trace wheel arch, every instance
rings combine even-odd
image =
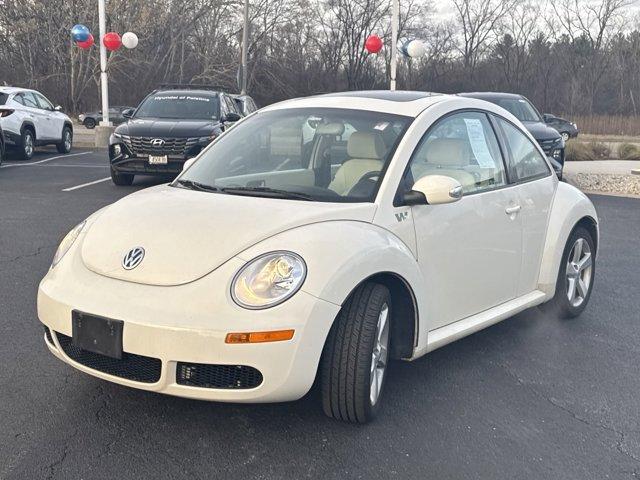
[[[600,241],[599,236],[599,222],[596,210],[589,198],[573,186],[560,182],[551,208],[545,244],[543,252],[538,284],[538,289],[544,292],[549,300],[555,293],[558,274],[562,257],[567,241],[575,229],[582,226],[590,232],[594,240],[597,255]]]
[[[394,358],[412,359],[419,343],[426,343],[426,334],[422,339],[421,332],[420,312],[424,311],[425,295],[420,293],[426,291],[425,283],[415,258],[406,245],[389,231],[368,223],[352,221],[330,221],[298,227],[276,235],[250,248],[240,255],[242,259],[248,261],[262,254],[272,251],[290,250],[301,256],[307,264],[307,277],[301,289],[322,300],[341,306],[352,296],[354,291],[365,282],[373,281],[388,287],[392,297],[393,318],[402,320],[393,323],[392,338],[392,354]],[[332,238],[333,242],[327,242],[325,238]],[[315,243],[308,239],[319,239]],[[334,317],[329,322],[336,322]]]
[[[37,140],[37,135],[36,128],[34,123],[29,121],[24,121],[20,129],[20,134],[22,135],[24,131],[28,129],[32,132],[34,136],[34,140]]]

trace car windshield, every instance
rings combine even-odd
[[[204,152],[197,162],[174,182],[173,186],[229,194],[330,202],[373,202],[387,166],[398,144],[413,118],[360,110],[316,109],[282,109],[258,113],[237,124]]]
[[[540,122],[542,121],[536,109],[525,99],[498,99],[494,102],[508,111],[521,121],[526,122]]]
[[[139,107],[135,114],[135,118],[185,119],[210,120],[214,120],[219,118],[219,103],[217,95],[177,93],[167,92],[153,94],[145,100]]]

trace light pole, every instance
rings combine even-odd
[[[99,125],[107,127],[112,125],[109,118],[109,100],[108,85],[107,62],[107,50],[103,40],[106,33],[106,23],[105,0],[98,0],[99,28],[100,67],[101,71],[100,77],[101,81],[102,120]]]
[[[390,85],[390,90],[396,90],[397,60],[397,45],[399,25],[399,15],[400,13],[399,0],[392,0],[392,35],[391,46]]]
[[[242,42],[242,63],[241,68],[242,72],[241,81],[241,94],[246,96],[247,80],[247,62],[248,48],[249,26],[249,0],[244,0],[244,20]]]

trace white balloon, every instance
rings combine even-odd
[[[139,42],[139,40],[136,34],[132,32],[126,32],[122,37],[122,44],[128,49],[132,49],[136,48]]]
[[[412,58],[418,58],[424,56],[426,53],[426,46],[422,41],[418,40],[412,40],[406,47],[408,55]]]

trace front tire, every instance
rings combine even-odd
[[[565,247],[556,286],[555,296],[546,307],[562,318],[574,318],[580,315],[587,307],[593,288],[595,277],[595,256],[596,252],[594,239],[587,229],[579,227],[574,230]]]
[[[133,182],[134,178],[133,174],[120,173],[116,171],[112,166],[110,169],[112,182],[117,186],[131,186]]]
[[[57,151],[62,154],[66,154],[71,152],[73,139],[73,134],[71,129],[67,126],[63,129],[61,142],[56,145]]]
[[[83,125],[88,129],[94,129],[96,126],[96,120],[92,118],[88,118],[84,120]]]
[[[368,282],[358,287],[343,306],[331,330],[324,349],[321,364],[321,386],[323,407],[325,414],[336,419],[354,423],[365,423],[373,419],[379,409],[381,398],[386,380],[386,374],[389,357],[391,311],[391,299],[389,291],[385,286],[372,282]]]

